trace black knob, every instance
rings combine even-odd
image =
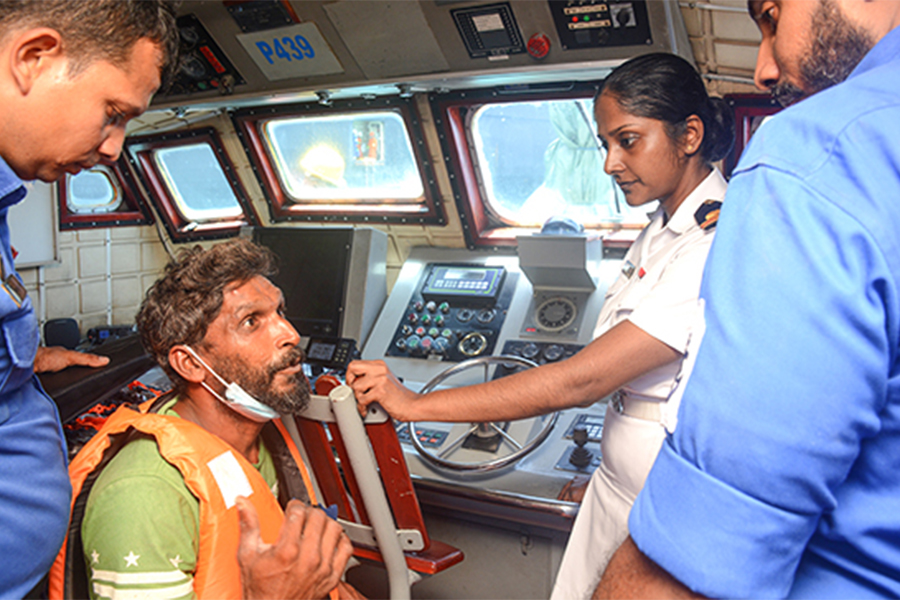
[[[593,458],[593,453],[584,447],[588,441],[588,433],[586,427],[578,426],[573,431],[573,441],[576,445],[569,457],[569,462],[579,468],[584,468],[590,465]]]

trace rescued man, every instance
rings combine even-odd
[[[896,0],[751,0],[749,11],[762,33],[755,80],[791,106],[758,129],[733,174],[706,267],[700,298],[705,301],[705,334],[698,349],[692,344],[696,362],[684,392],[677,431],[668,437],[629,516],[630,536],[612,557],[595,597],[679,597],[701,594],[718,597],[900,597],[900,206],[900,5]]]
[[[330,594],[357,597],[354,589],[339,582],[353,549],[338,523],[305,502],[316,502],[306,482],[305,468],[278,415],[300,411],[309,402],[309,385],[302,371],[300,337],[285,317],[283,293],[267,279],[274,271],[273,254],[247,240],[237,239],[203,250],[199,246],[181,251],[146,295],[135,321],[143,343],[173,383],[173,391],[138,411],[122,406],[74,459],[70,471],[76,496],[69,536],[51,572],[51,598],[90,593],[91,598],[138,594],[170,598],[320,598]],[[90,490],[90,473],[100,471]]]
[[[11,206],[23,201],[26,191],[23,181],[39,179],[48,183],[103,161],[114,162],[120,154],[128,120],[145,111],[163,76],[174,67],[178,44],[174,7],[165,1],[81,0],[0,0],[0,271],[0,430],[0,598],[23,598],[45,576],[64,538],[70,503],[70,487],[66,467],[66,451],[56,407],[33,373],[60,370],[70,365],[103,366],[109,359],[58,348],[39,348],[39,333],[31,299],[14,266],[7,216]]]

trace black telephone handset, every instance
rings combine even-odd
[[[306,348],[307,362],[310,366],[334,370],[344,371],[349,363],[356,358],[358,353],[355,340],[348,338],[317,337],[310,338]]]

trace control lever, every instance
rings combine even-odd
[[[593,458],[593,453],[584,447],[588,441],[588,433],[586,428],[582,426],[578,426],[572,431],[573,440],[577,447],[573,449],[569,457],[569,462],[576,467],[581,468],[585,468],[589,466]]]

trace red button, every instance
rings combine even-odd
[[[546,57],[550,50],[550,41],[548,37],[541,33],[535,33],[529,40],[527,44],[528,53],[533,57],[537,59],[542,59]]]

